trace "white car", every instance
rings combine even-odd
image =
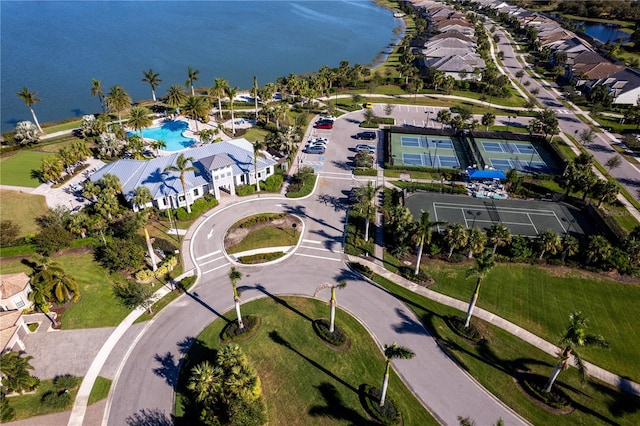
[[[308,142],[308,144],[319,143],[323,143],[328,144],[329,140],[327,138],[321,137],[317,137],[310,139]]]
[[[376,151],[376,147],[371,145],[363,144],[360,144],[356,145],[355,149],[357,152],[364,151],[368,151],[372,153],[375,153]]]

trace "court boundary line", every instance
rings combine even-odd
[[[555,211],[551,210],[541,209],[537,209],[532,212],[528,211],[531,209],[512,207],[500,207],[496,205],[496,210],[503,211],[507,213],[517,213],[522,214],[527,213],[550,216],[553,214],[557,220],[557,215],[555,215]],[[447,203],[437,202],[433,202],[434,207],[439,206],[444,206],[441,208],[470,208],[481,207],[471,204]],[[483,210],[480,208],[475,208],[478,210]]]

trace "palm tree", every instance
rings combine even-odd
[[[198,96],[189,96],[183,106],[184,111],[183,111],[186,116],[190,117],[194,120],[196,127],[196,132],[199,132],[198,126],[198,122],[202,117],[206,117],[208,113],[209,106],[205,98]]]
[[[443,128],[445,124],[449,124],[451,121],[451,112],[447,109],[443,109],[439,110],[436,117],[437,121],[441,123],[441,129]]]
[[[444,238],[446,242],[450,249],[448,256],[450,259],[454,250],[467,245],[468,237],[468,233],[466,228],[462,225],[458,223],[454,223],[447,226],[445,230]]]
[[[410,359],[414,357],[415,353],[410,349],[406,347],[400,346],[394,342],[392,345],[384,345],[384,355],[386,360],[385,371],[383,379],[382,390],[380,401],[380,407],[384,406],[385,402],[389,379],[391,361],[394,359]]]
[[[105,96],[103,90],[104,88],[100,80],[93,78],[92,80],[91,95],[94,96],[98,96],[101,108],[104,114],[106,108],[105,101]]]
[[[361,212],[365,211],[364,212],[365,216],[365,241],[368,241],[369,235],[370,221],[372,210],[375,212],[376,208],[373,204],[373,201],[377,192],[379,188],[374,186],[370,180],[367,185],[358,187],[356,191],[358,201],[358,205]]]
[[[487,129],[495,123],[495,116],[493,113],[490,112],[486,113],[482,116],[482,125],[486,126],[484,127],[487,132],[489,130]]]
[[[107,106],[112,109],[116,111],[118,116],[119,124],[122,124],[121,113],[124,109],[128,108],[131,104],[131,99],[129,95],[122,86],[116,85],[111,88],[105,99]]]
[[[511,242],[511,234],[509,228],[499,223],[492,225],[488,232],[488,242],[493,244],[493,253],[495,254],[498,247],[503,247],[507,245]]]
[[[25,391],[32,391],[39,385],[40,380],[31,374],[29,370],[35,369],[30,363],[34,356],[27,356],[23,357],[21,352],[11,351],[3,354],[0,360],[0,370],[2,378],[2,384],[8,393],[17,392],[21,394]]]
[[[185,173],[198,170],[193,165],[189,166],[189,163],[193,163],[194,159],[193,157],[185,157],[184,154],[180,154],[176,160],[175,166],[172,165],[165,167],[164,172],[176,172],[180,174],[180,180],[182,185],[185,198],[186,208],[190,215],[191,211],[187,195],[187,191],[185,177]]]
[[[242,273],[234,267],[232,267],[229,273],[229,278],[232,284],[234,300],[236,312],[238,320],[238,326],[241,330],[244,327],[241,315],[240,306],[240,294],[237,290],[237,281],[242,278]]]
[[[468,239],[467,244],[469,247],[468,258],[471,259],[474,253],[479,253],[484,251],[485,245],[487,240],[487,236],[483,233],[481,229],[474,226],[468,233]]]
[[[127,125],[134,130],[139,132],[141,140],[143,139],[142,129],[148,127],[152,124],[152,120],[150,116],[149,117],[150,112],[147,108],[138,106],[131,108],[129,115],[129,119]]]
[[[167,143],[162,140],[152,140],[149,144],[150,148],[154,150],[157,156],[157,153],[158,155],[160,149],[163,149],[167,147]]]
[[[540,261],[548,251],[550,254],[555,255],[562,246],[561,240],[559,235],[552,230],[548,230],[539,235],[538,241],[541,248],[541,252],[539,257]]]
[[[149,83],[151,87],[152,93],[153,102],[156,103],[157,99],[156,100],[156,95],[155,88],[159,86],[162,81],[159,77],[159,73],[155,73],[151,68],[147,71],[142,71],[144,78],[140,81],[144,82]]]
[[[137,206],[138,210],[144,210],[148,203],[152,202],[152,195],[150,190],[145,186],[140,186],[135,189],[131,201],[132,205]]]
[[[198,76],[200,72],[199,70],[195,70],[190,66],[188,66],[188,77],[186,81],[185,80],[185,85],[186,87],[190,87],[191,89],[192,96],[195,96],[195,92],[193,84],[194,82],[199,80]]]
[[[37,92],[31,92],[27,87],[23,87],[21,91],[15,95],[22,99],[25,104],[29,109],[31,113],[35,123],[41,133],[44,133],[40,125],[34,110],[32,106],[36,103],[41,102],[41,100],[35,96]]]
[[[215,373],[215,368],[206,360],[195,366],[191,371],[191,375],[188,380],[187,388],[194,393],[197,402],[202,403],[206,406],[211,405],[206,402],[208,401],[212,401],[220,392],[222,385]]]
[[[566,261],[565,260],[567,256],[572,256],[578,253],[580,248],[580,243],[576,238],[568,234],[563,237],[562,242],[562,261]]]
[[[63,269],[61,265],[45,257],[38,260],[39,265],[36,267],[36,271],[32,277],[32,281],[37,286],[43,286],[39,290],[47,291],[49,295],[54,297],[58,303],[63,303],[70,299],[73,293],[73,303],[78,302],[80,295],[79,286],[73,277],[67,274]],[[42,295],[38,295],[36,299],[41,299]]]
[[[596,262],[605,260],[609,257],[611,250],[611,246],[608,240],[604,236],[600,235],[591,235],[589,239],[586,252],[587,256],[586,264],[589,264],[593,261],[597,261]]]
[[[418,224],[418,236],[419,242],[418,247],[418,251],[414,273],[414,275],[418,275],[419,273],[422,254],[425,243],[430,246],[432,234],[431,230],[433,227],[441,225],[446,223],[446,221],[430,221],[430,212],[422,210],[420,220]]]
[[[51,291],[44,282],[31,282],[31,291],[28,295],[28,299],[33,303],[34,309],[43,313],[47,314],[49,311],[50,302],[51,298]],[[54,322],[49,318],[52,323]]]
[[[318,293],[325,289],[330,288],[331,290],[331,297],[329,302],[330,306],[330,326],[329,330],[332,334],[334,332],[335,310],[337,305],[337,301],[335,295],[335,290],[345,288],[347,284],[344,280],[336,284],[329,283],[325,283],[315,289],[314,297],[316,297]]]
[[[470,302],[467,313],[464,327],[469,328],[471,318],[478,298],[481,282],[489,271],[494,267],[495,263],[493,253],[489,250],[485,250],[482,254],[476,257],[476,264],[467,271],[467,277],[475,276],[477,280],[476,286]]]
[[[258,85],[257,78],[255,75],[253,78],[253,86],[251,91],[251,95],[254,99],[255,113],[255,119],[257,122],[258,118],[258,105],[259,89]]]
[[[253,144],[253,156],[254,168],[254,172],[256,183],[256,191],[259,192],[260,188],[258,177],[258,157],[265,158],[265,155],[261,152],[266,146],[263,141],[255,141]]]
[[[171,107],[176,109],[176,110],[179,115],[179,110],[180,106],[184,103],[187,97],[181,85],[171,85],[165,95],[166,98],[165,103]]]
[[[608,348],[608,344],[604,338],[600,335],[588,334],[586,331],[586,318],[582,317],[581,312],[573,313],[569,316],[569,325],[565,333],[559,343],[565,347],[558,355],[558,362],[545,387],[545,392],[550,392],[555,381],[561,371],[567,369],[572,356],[581,378],[584,381],[586,374],[586,368],[579,353],[577,351],[578,348],[591,346],[594,347]]]
[[[236,132],[235,129],[234,108],[234,99],[236,96],[238,92],[238,87],[227,87],[226,90],[227,94],[230,99],[231,122],[232,124],[232,133],[234,136]]]
[[[611,203],[616,200],[619,192],[619,187],[616,181],[611,181],[599,180],[595,187],[595,191],[598,197],[598,203],[597,207],[601,206],[603,202]],[[619,158],[618,156],[613,158]]]
[[[218,109],[220,118],[222,121],[223,117],[221,102],[222,97],[226,94],[226,92],[229,87],[228,80],[221,78],[214,78],[214,91],[216,95],[218,103]]]

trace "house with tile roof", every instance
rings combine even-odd
[[[222,192],[235,195],[237,185],[255,185],[256,181],[263,181],[275,173],[276,160],[267,152],[261,152],[257,157],[257,174],[254,165],[254,157],[253,144],[243,138],[201,146],[174,153],[168,156],[155,158],[147,161],[126,159],[116,161],[106,165],[97,171],[89,179],[95,183],[108,173],[118,177],[122,186],[122,194],[130,205],[136,189],[141,186],[147,187],[151,192],[153,201],[145,207],[154,206],[161,210],[186,206],[187,200],[189,204],[209,193],[220,199]],[[187,158],[191,157],[195,170],[184,174],[187,191],[185,195],[180,179],[180,174],[176,172],[165,172],[166,167],[175,165],[177,157],[182,154]],[[144,206],[131,206],[136,211]]]
[[[25,322],[21,311],[12,310],[12,311],[0,312],[0,353],[4,353],[10,351],[25,351],[25,346],[22,339],[30,332]]]
[[[28,298],[28,295],[31,291],[30,278],[26,273],[23,272],[19,273],[0,275],[0,311],[5,311],[20,310],[28,308],[33,304]]]

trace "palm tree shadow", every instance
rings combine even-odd
[[[347,421],[349,425],[358,425],[371,426],[376,424],[365,418],[355,410],[344,405],[337,390],[334,385],[325,382],[316,387],[327,404],[323,406],[319,405],[312,406],[308,411],[311,416],[316,417],[325,417],[331,419]]]
[[[266,290],[266,288],[260,284],[255,284],[255,288],[273,300],[277,303],[288,309],[310,322],[314,320],[302,312],[298,310],[289,304],[284,300]]]
[[[142,409],[126,418],[125,421],[127,426],[174,426],[174,419],[173,415],[169,416],[159,409],[155,408],[156,409]]]
[[[163,378],[170,387],[175,390],[177,385],[178,380],[178,376],[180,368],[179,361],[174,360],[174,355],[170,352],[166,352],[163,356],[156,353],[154,356],[154,360],[160,364],[160,367],[153,368],[153,373]]]
[[[225,322],[230,323],[231,321],[226,317],[217,311],[209,305],[201,300],[197,292],[192,292],[186,291],[185,294],[192,298],[192,299],[211,312],[215,315],[224,320]]]
[[[597,392],[608,396],[610,400],[608,403],[608,409],[611,414],[617,418],[623,417],[624,415],[633,414],[640,410],[640,398],[625,391],[623,382],[619,385],[621,389],[615,389],[599,382],[589,381],[589,385]],[[627,379],[623,379],[624,382]]]
[[[308,362],[313,366],[344,386],[358,395],[358,389],[348,383],[314,360],[308,357],[296,349],[288,342],[276,331],[271,331],[268,335],[271,340],[280,345],[289,349],[304,359]]]
[[[312,215],[311,216],[306,214],[304,206],[291,206],[283,205],[287,213],[296,215],[307,218],[316,222],[323,226],[331,228],[339,232],[343,231],[333,226],[328,224],[325,220],[319,218]]]
[[[393,325],[394,330],[399,333],[409,333],[421,335],[429,335],[425,328],[423,324],[414,320],[403,310],[399,308],[396,308],[395,311],[401,320],[400,324]]]

